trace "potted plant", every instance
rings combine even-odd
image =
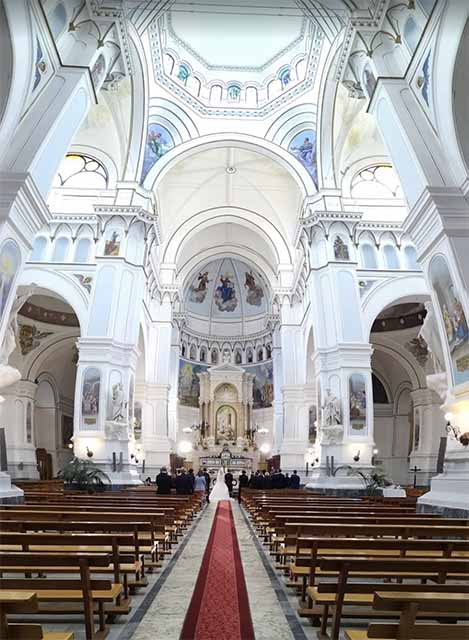
[[[373,496],[379,494],[382,488],[394,484],[387,478],[383,469],[379,467],[375,467],[374,469],[368,472],[361,469],[350,468],[348,474],[360,477],[364,484],[364,491],[366,496]]]
[[[86,491],[92,493],[97,490],[103,490],[105,485],[105,481],[110,482],[109,477],[90,460],[79,459],[75,457],[65,465],[63,469],[58,474],[58,478],[62,479],[65,483],[74,489]]]

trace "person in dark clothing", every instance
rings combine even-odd
[[[209,502],[210,485],[211,479],[209,474],[207,470],[208,469],[204,467],[203,470],[203,474],[205,478],[206,484],[206,492],[207,502]]]
[[[195,477],[194,471],[191,467],[188,472],[188,480],[190,493],[192,494],[194,493]]]
[[[272,488],[272,478],[271,474],[267,473],[265,473],[264,476],[264,489],[267,490],[271,490]]]
[[[300,478],[298,475],[296,470],[294,470],[290,478],[290,488],[295,489],[299,489],[300,487]]]
[[[291,485],[290,484],[291,479],[288,473],[285,473],[285,477],[284,484],[285,488],[289,489]]]
[[[241,505],[241,497],[242,489],[248,486],[249,480],[245,470],[244,469],[238,479],[238,501]]]
[[[230,497],[232,497],[233,489],[233,483],[234,479],[232,473],[228,471],[225,475],[225,484],[227,485]]]
[[[187,471],[183,468],[180,473],[181,474],[177,475],[175,483],[176,487],[176,493],[183,495],[189,495],[191,492],[191,486],[193,489],[193,485],[190,478],[186,472]]]
[[[249,478],[248,485],[248,486],[250,489],[254,489],[254,480],[255,476],[253,472],[251,472],[251,474]]]
[[[285,484],[285,477],[280,468],[278,471],[278,488],[280,489],[284,489],[286,485]]]
[[[254,476],[252,479],[252,488],[258,490],[262,488],[262,479],[261,475],[259,471],[256,471]]]
[[[166,467],[162,467],[159,474],[156,476],[157,494],[171,494],[171,476],[167,472]]]

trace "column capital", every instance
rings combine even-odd
[[[89,336],[79,338],[77,342],[79,353],[79,365],[92,364],[100,364],[105,363],[111,365],[131,366],[135,367],[139,353],[138,348],[132,344],[126,344],[115,341],[113,338],[103,337],[94,337]]]
[[[315,352],[312,359],[314,364],[314,368],[318,371],[322,370],[341,369],[369,368],[373,349],[372,345],[368,343],[340,343],[331,347],[318,347]]]
[[[423,389],[417,389],[410,392],[414,405],[414,406],[431,405],[436,405],[440,406],[441,402],[438,397],[434,392],[427,388]]]

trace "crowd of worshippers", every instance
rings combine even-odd
[[[208,495],[212,482],[212,478],[205,467],[196,474],[192,468],[188,470],[184,468],[177,469],[175,474],[168,473],[167,467],[162,467],[156,478],[157,494],[169,494],[173,492],[182,495],[189,495],[200,491]],[[244,469],[236,480],[231,472],[225,473],[225,481],[231,497],[233,493],[233,487],[238,485],[240,491],[244,487],[261,490],[278,489],[300,489],[300,478],[295,469],[291,475],[284,473],[279,468],[268,473],[266,470],[253,472],[249,477]],[[151,478],[147,478],[144,484],[153,485]]]
[[[283,473],[281,469],[276,470],[272,470],[271,473],[264,470],[251,474],[248,483],[248,487],[251,489],[267,490],[274,489],[300,489],[300,478],[295,469],[292,474],[287,473]]]

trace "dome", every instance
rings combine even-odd
[[[188,285],[185,295],[185,309],[187,316],[188,327],[202,334],[229,337],[250,335],[265,329],[265,316],[268,310],[269,298],[269,289],[259,272],[240,260],[229,258],[221,258],[208,263],[197,272]]]

